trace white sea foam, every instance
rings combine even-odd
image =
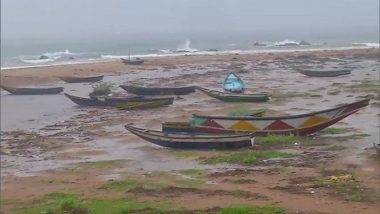
[[[379,48],[380,44],[378,43],[352,43],[353,46],[361,46],[370,47]]]
[[[188,39],[183,43],[181,44],[177,47],[176,52],[195,52],[199,50],[195,49],[194,49],[190,47],[191,43],[192,42]]]

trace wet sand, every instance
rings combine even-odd
[[[254,205],[275,204],[286,209],[291,213],[376,213],[380,208],[380,168],[379,159],[372,148],[372,143],[379,142],[379,65],[379,49],[234,55],[190,56],[150,59],[142,66],[127,66],[118,61],[87,64],[34,68],[1,71],[2,84],[13,85],[47,84],[65,86],[65,92],[84,96],[92,87],[88,84],[62,84],[55,76],[106,74],[104,81],[117,84],[126,83],[153,85],[187,85],[194,84],[205,87],[220,90],[223,79],[230,69],[231,64],[242,64],[243,68],[239,74],[246,83],[249,92],[265,92],[272,95],[272,99],[267,103],[241,104],[224,103],[198,92],[176,98],[173,105],[157,109],[133,111],[122,111],[110,108],[80,108],[62,95],[25,97],[8,95],[5,91],[1,93],[2,107],[9,119],[2,120],[1,164],[2,170],[1,181],[2,211],[7,214],[48,203],[46,196],[53,192],[67,192],[79,195],[82,200],[132,198],[140,202],[153,201],[168,201],[173,207],[190,210],[223,207],[239,204]],[[241,107],[253,109],[266,108],[275,114],[298,114],[326,108],[365,97],[372,96],[371,105],[333,126],[344,130],[338,134],[320,132],[307,138],[302,138],[290,144],[275,146],[276,150],[298,154],[291,158],[278,158],[261,160],[253,164],[223,163],[215,165],[204,161],[211,157],[241,152],[248,149],[232,151],[184,151],[161,148],[148,143],[126,131],[123,127],[128,122],[137,126],[160,130],[161,121],[185,121],[194,113],[223,115]],[[352,68],[352,75],[331,78],[311,78],[295,72],[296,67],[315,67],[320,66],[331,68]],[[99,188],[113,181],[136,181],[138,185],[115,188]],[[343,191],[340,181],[328,183],[331,178],[349,175],[349,180],[343,183]],[[25,116],[19,113],[26,105],[30,108]],[[43,99],[52,104],[45,106]],[[147,188],[153,184],[160,186]]]

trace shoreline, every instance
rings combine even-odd
[[[299,49],[270,49],[248,50],[237,50],[215,51],[205,51],[189,52],[181,53],[159,54],[143,54],[131,55],[131,57],[146,58],[150,59],[161,58],[179,57],[186,56],[204,56],[219,55],[242,54],[255,54],[278,53],[283,53],[306,52],[331,51],[350,50],[375,49],[380,47],[368,46],[345,46],[343,47],[319,48],[307,48],[299,47]],[[10,67],[1,67],[0,69],[1,71],[23,69],[34,68],[47,67],[51,67],[67,65],[86,64],[90,64],[94,63],[115,61],[119,59],[129,57],[126,55],[102,55],[102,57],[98,59],[89,59],[80,61],[70,62],[66,61],[66,62],[47,64],[34,65],[30,65]]]
[[[66,76],[77,75],[81,76],[102,75],[120,75],[131,71],[152,70],[157,70],[161,68],[167,69],[190,64],[219,63],[226,63],[227,61],[251,60],[272,60],[279,57],[285,57],[303,55],[308,55],[322,57],[352,57],[355,55],[379,55],[379,48],[369,47],[350,47],[352,48],[327,49],[281,50],[273,50],[265,52],[255,50],[223,53],[224,52],[218,52],[214,54],[204,54],[196,53],[177,55],[172,55],[152,57],[142,65],[137,66],[129,65],[125,65],[117,59],[106,59],[97,61],[54,65],[48,65],[36,67],[32,67],[8,69],[1,69],[1,84],[12,86],[48,84],[53,84],[59,81],[59,76]],[[250,57],[255,57],[255,59],[250,59]]]

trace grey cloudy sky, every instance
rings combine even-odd
[[[333,32],[340,35],[351,34],[361,32],[378,33],[379,26],[379,0],[373,0],[226,0],[1,0],[1,31],[3,39],[37,37],[48,37],[61,38],[65,37],[80,38],[91,36],[105,37],[124,36],[137,36],[141,37],[160,36],[167,34],[232,34],[262,32],[266,33],[297,32],[305,32],[311,34],[327,32]]]

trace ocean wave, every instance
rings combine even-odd
[[[54,59],[49,58],[47,59],[20,59],[22,62],[30,64],[43,64],[54,61]]]
[[[188,38],[185,42],[179,45],[178,46],[175,52],[197,52],[198,50],[199,49],[195,49],[190,47],[191,43],[191,42]]]
[[[352,46],[357,46],[372,47],[379,48],[380,46],[380,44],[378,43],[352,43]]]

